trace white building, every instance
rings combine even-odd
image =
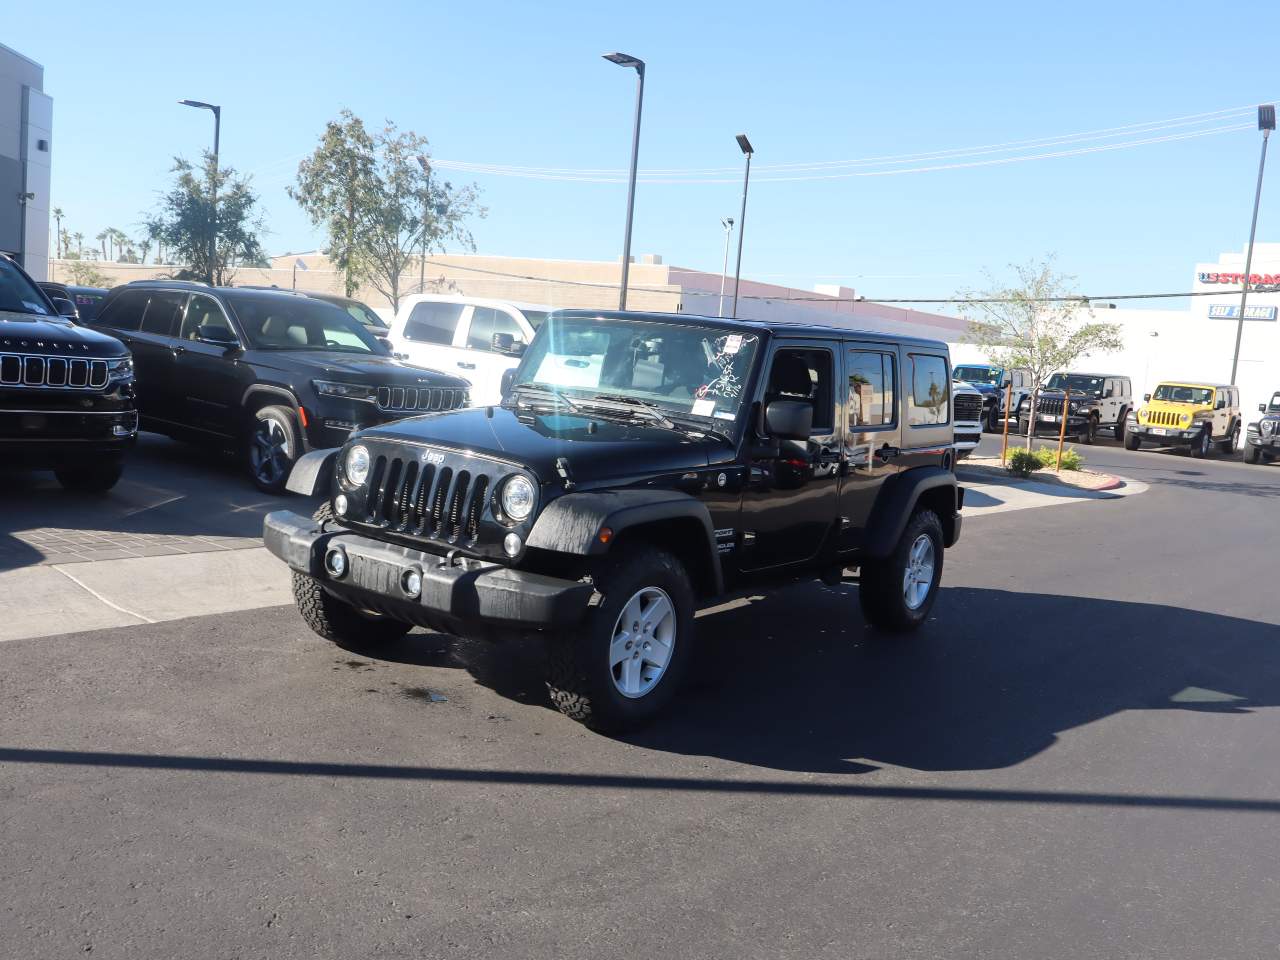
[[[1119,301],[1114,310],[1094,304],[1093,313],[1096,320],[1120,324],[1125,348],[1117,353],[1089,357],[1077,364],[1078,369],[1130,376],[1139,398],[1160,381],[1177,379],[1230,383],[1245,255],[1243,251],[1222,254],[1215,263],[1197,263],[1184,290],[1209,295],[1171,301],[1151,301],[1170,305],[1158,309],[1133,306],[1134,301]],[[1244,322],[1237,378],[1246,417],[1280,387],[1280,243],[1255,243],[1247,311],[1249,318]],[[977,348],[961,343],[952,345],[953,362],[979,361],[985,359]]]
[[[46,279],[48,272],[50,198],[52,99],[42,92],[43,67],[14,51],[0,44],[0,251],[12,255],[38,280]]]

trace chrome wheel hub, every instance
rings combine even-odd
[[[615,623],[610,643],[609,664],[615,688],[626,698],[641,698],[655,688],[670,662],[676,639],[676,613],[670,596],[659,587],[645,587],[635,593],[622,609]]]
[[[909,551],[903,583],[903,593],[906,606],[912,610],[919,609],[928,596],[931,589],[935,570],[935,550],[932,538],[922,533],[913,543]]]

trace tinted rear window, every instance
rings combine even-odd
[[[127,331],[135,331],[139,329],[149,296],[148,291],[142,290],[126,290],[112,299],[96,318],[96,322],[117,329]]]

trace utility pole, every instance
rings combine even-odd
[[[753,151],[752,145],[745,134],[739,134],[736,138],[738,145],[746,158],[741,211],[738,226],[738,244],[732,312],[731,316],[736,320],[739,294],[741,263],[745,225],[745,218],[749,181],[750,167]]]
[[[1269,135],[1276,126],[1275,106],[1271,104],[1258,106],[1258,126],[1263,135],[1260,160],[1244,274],[1230,381],[1232,385],[1237,385],[1237,372],[1246,312],[1252,258]]]
[[[730,247],[730,241],[734,224],[733,218],[726,218],[721,220],[722,225],[725,229],[725,240],[724,255],[717,316],[722,318],[724,302],[728,260]]]

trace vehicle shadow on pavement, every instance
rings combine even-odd
[[[1280,631],[1276,625],[1159,605],[969,588],[944,589],[931,622],[915,636],[885,637],[867,629],[857,611],[856,587],[779,591],[769,598],[699,620],[705,668],[716,684],[687,690],[668,721],[625,739],[629,743],[680,754],[714,756],[764,768],[819,773],[859,773],[886,764],[927,771],[985,770],[1015,765],[1052,746],[1060,733],[1126,710],[1190,710],[1236,714],[1280,704]]]

